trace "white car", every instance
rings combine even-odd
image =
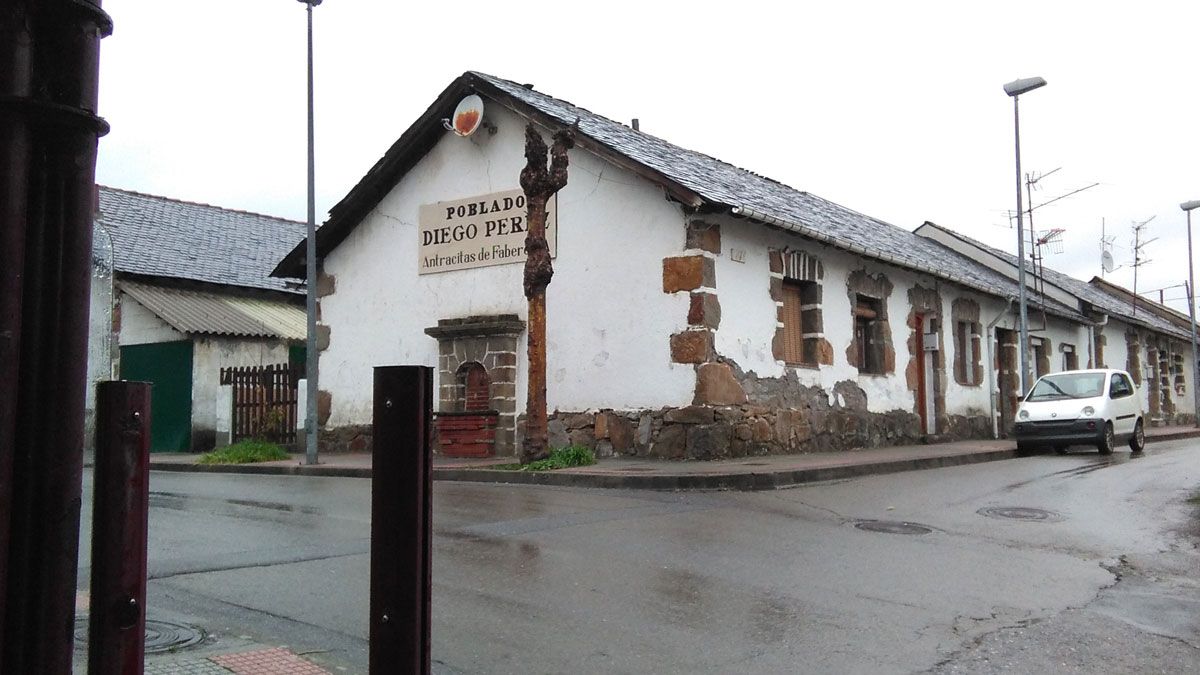
[[[1143,452],[1145,440],[1143,407],[1137,389],[1127,372],[1113,369],[1097,369],[1060,372],[1046,375],[1038,379],[1018,408],[1014,431],[1019,454],[1028,454],[1041,445],[1052,447],[1060,454],[1064,454],[1069,446],[1082,444],[1093,445],[1103,454],[1111,454],[1118,443],[1127,443],[1133,453]]]

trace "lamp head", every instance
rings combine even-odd
[[[1004,85],[1003,86],[1005,93],[1011,97],[1015,97],[1046,85],[1046,80],[1040,77],[1034,77],[1032,78],[1026,78],[1015,80]]]
[[[321,4],[322,0],[298,0],[299,2],[315,7]]]
[[[1183,211],[1188,212],[1200,206],[1200,200],[1192,200],[1180,204],[1180,207]]]

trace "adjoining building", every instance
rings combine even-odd
[[[1030,278],[1029,306],[1039,307],[1043,302],[1055,301],[1070,305],[1088,317],[1090,327],[1087,366],[1126,369],[1139,387],[1151,424],[1194,422],[1194,392],[1191,385],[1193,369],[1189,318],[1117,285],[1098,278],[1085,282],[1047,267],[1039,267],[1036,276]],[[1018,273],[1016,257],[948,229],[927,222],[916,230],[917,234],[939,242],[989,268],[1015,279]],[[1031,332],[1031,344],[1038,356],[1039,376],[1051,360],[1061,358],[1063,363],[1053,370],[1068,369],[1067,365],[1084,363],[1077,355],[1079,345],[1055,342],[1053,336]]]
[[[470,71],[453,81],[336,206],[316,236],[321,268],[321,422],[333,444],[361,443],[371,421],[371,367],[389,364],[422,364],[436,368],[441,420],[469,417],[472,425],[443,424],[442,451],[512,455],[517,447],[526,392],[523,199],[519,186],[526,124],[533,123],[544,135],[577,124],[577,146],[570,154],[569,181],[551,204],[550,240],[556,271],[547,292],[548,396],[552,445],[583,444],[605,454],[692,458],[832,450],[1004,433],[1017,397],[1017,284],[1003,271],[936,241],[653,136],[520,84]],[[1091,351],[1093,323],[1070,294],[1040,299],[1035,313],[1048,370],[1069,364],[1047,356],[1052,348],[1082,355]],[[479,95],[486,106],[481,130],[465,138],[448,131],[443,121],[466,95]],[[304,246],[299,243],[273,271],[279,277],[302,278]]]
[[[87,405],[89,420],[94,411],[94,383],[113,378],[152,382],[152,451],[207,451],[215,445],[218,419],[229,414],[220,393],[220,369],[302,361],[306,330],[303,294],[284,281],[268,275],[279,258],[305,235],[305,223],[99,186],[97,200],[88,366],[89,386]]]

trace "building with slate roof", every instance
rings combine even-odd
[[[123,190],[98,186],[96,216],[89,355],[89,378],[92,383],[113,377],[154,382],[152,444],[153,451],[205,451],[215,446],[219,425],[228,428],[228,402],[220,384],[220,368],[286,363],[299,357],[306,334],[304,297],[295,284],[269,276],[272,268],[305,234],[305,223]],[[88,411],[93,411],[93,387],[89,387]]]
[[[569,182],[549,205],[555,274],[547,292],[548,396],[552,445],[584,444],[604,454],[699,458],[829,450],[1005,433],[1017,398],[1015,281],[947,245],[643,132],[515,82],[469,71],[451,83],[332,210],[316,239],[322,272],[321,324],[329,337],[321,354],[321,424],[341,443],[367,432],[371,417],[371,367],[382,364],[423,364],[436,368],[442,453],[514,455],[526,396],[526,302],[522,292],[524,202],[519,183],[527,123],[545,135],[574,125],[578,144],[570,153]],[[1075,301],[1047,298],[1038,308],[1041,371],[1083,365],[1092,324]],[[479,131],[461,138],[444,125],[460,100],[474,93],[485,102]],[[303,277],[303,242],[284,255],[273,273],[282,279]]]
[[[1071,306],[1086,316],[1092,326],[1089,341],[1088,363],[1127,370],[1140,388],[1147,412],[1153,422],[1192,423],[1194,414],[1194,392],[1190,386],[1194,370],[1191,348],[1191,331],[1188,317],[1110,282],[1099,279],[1085,282],[1048,267],[1039,267],[1037,275],[1026,277],[1032,291],[1029,301],[1031,308],[1046,302],[1056,302]],[[956,232],[927,222],[916,230],[916,234],[937,242],[970,258],[980,265],[1015,279],[1018,273],[1016,256],[994,248]],[[1030,340],[1041,340],[1036,332]]]

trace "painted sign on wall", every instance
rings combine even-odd
[[[418,274],[424,274],[524,262],[527,206],[523,190],[517,189],[456,200],[421,205],[419,215]],[[556,195],[547,206],[546,236],[551,257],[556,256],[557,200]]]

